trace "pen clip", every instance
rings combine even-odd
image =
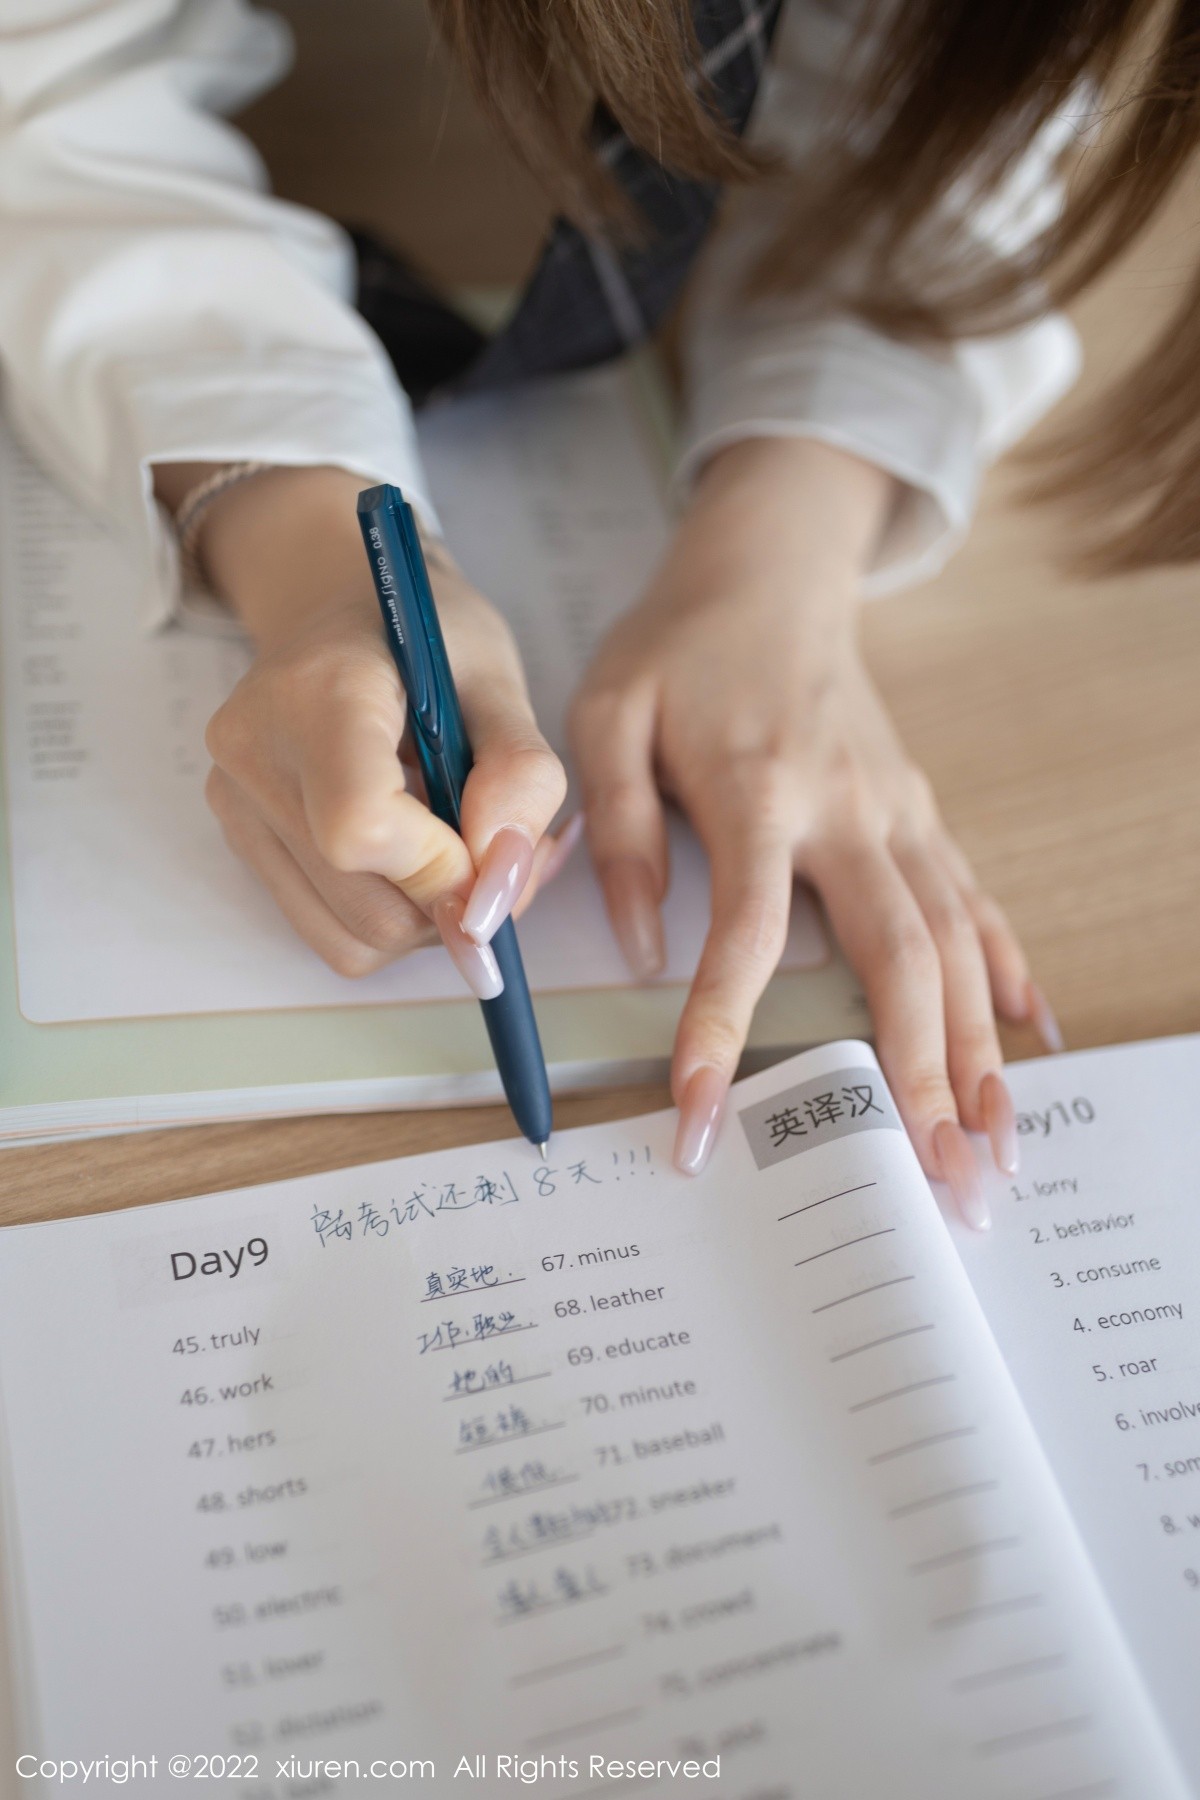
[[[428,633],[410,633],[406,647],[412,680],[408,697],[411,721],[420,732],[432,753],[440,755],[443,749],[444,723]],[[402,502],[398,511],[399,537],[412,591],[423,614],[428,618],[433,610],[432,596],[410,509],[406,503]]]

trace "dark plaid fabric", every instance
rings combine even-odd
[[[718,197],[717,186],[676,176],[634,147],[606,113],[600,111],[593,125],[595,147],[647,226],[636,247],[616,247],[560,219],[555,225],[536,269],[509,322],[489,341],[457,316],[417,274],[366,234],[355,234],[359,263],[359,309],[384,343],[408,392],[418,402],[438,388],[474,391],[610,360],[651,334],[676,299],[711,224]],[[783,0],[695,0],[693,11],[702,72],[722,115],[739,135],[747,125]]]
[[[350,229],[357,261],[357,308],[386,348],[400,381],[415,406],[420,406],[433,392],[454,382],[487,348],[489,338],[455,310],[430,282],[370,233],[359,229]]]

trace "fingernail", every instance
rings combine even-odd
[[[1041,989],[1031,979],[1027,984],[1026,993],[1029,1017],[1047,1049],[1056,1054],[1065,1051],[1065,1043],[1061,1029],[1054,1013]]]
[[[1016,1175],[1019,1165],[1018,1146],[1014,1105],[1007,1085],[999,1073],[990,1071],[984,1075],[980,1083],[979,1098],[980,1107],[997,1168],[1006,1174]]]
[[[679,1110],[679,1120],[673,1158],[676,1167],[682,1172],[694,1175],[700,1173],[708,1161],[715,1141],[729,1086],[729,1079],[713,1065],[703,1065],[695,1071],[688,1081]]]
[[[462,920],[463,931],[479,945],[486,945],[509,914],[528,881],[533,861],[533,846],[527,834],[517,827],[503,827],[494,835],[485,852],[472,890],[467,900]]]
[[[957,1122],[944,1119],[935,1126],[932,1140],[942,1177],[949,1187],[964,1222],[972,1229],[982,1232],[990,1229],[991,1217],[983,1192],[980,1174],[968,1137]]]
[[[621,952],[632,974],[639,980],[647,980],[662,971],[666,958],[662,921],[654,880],[650,868],[640,857],[624,856],[606,863],[600,876],[610,919]]]
[[[539,878],[539,889],[553,880],[568,860],[583,834],[586,816],[579,811],[560,829],[545,859]]]
[[[503,981],[495,955],[489,945],[479,946],[462,929],[464,903],[458,895],[442,895],[431,906],[432,918],[455,965],[473,994],[480,1000],[494,1000],[503,990]]]

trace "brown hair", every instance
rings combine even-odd
[[[1138,235],[1172,188],[1200,139],[1200,0],[864,0],[862,42],[873,46],[813,175],[792,176],[788,219],[750,280],[759,291],[801,287],[829,270],[849,245],[870,246],[870,273],[857,307],[883,330],[929,339],[996,331],[1072,299]],[[610,180],[589,151],[584,125],[595,103],[603,102],[633,142],[679,173],[726,183],[781,177],[767,159],[733,137],[716,118],[700,79],[688,0],[431,0],[434,18],[493,122],[567,213],[589,228],[630,229]],[[1054,491],[1092,493],[1108,522],[1108,538],[1096,561],[1110,570],[1200,558],[1200,278],[1191,283],[1169,328],[1061,453]],[[995,190],[1066,102],[1089,88],[1104,107],[1103,128],[1076,168],[1061,216],[1012,260],[971,249],[949,225],[934,238],[930,222],[952,188],[976,202]]]

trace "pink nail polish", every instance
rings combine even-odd
[[[489,946],[480,946],[467,936],[462,927],[464,904],[458,895],[442,895],[431,906],[431,916],[456,967],[471,991],[480,1000],[495,999],[503,990],[503,981],[495,955]]]
[[[699,1174],[707,1163],[716,1138],[729,1086],[729,1078],[714,1066],[704,1065],[695,1071],[688,1081],[679,1110],[679,1121],[674,1150],[674,1165],[684,1173]]]
[[[516,827],[502,827],[493,837],[483,857],[474,886],[467,900],[462,922],[464,931],[479,945],[486,945],[509,914],[528,881],[533,861],[533,846],[527,834]]]
[[[607,862],[600,873],[609,917],[621,952],[632,974],[639,980],[647,980],[662,971],[666,958],[662,921],[654,879],[649,867],[640,857],[626,856]]]
[[[545,859],[539,877],[539,890],[554,880],[570,857],[583,834],[585,819],[584,813],[580,812],[573,815],[560,830]]]
[[[983,1191],[979,1170],[967,1135],[956,1121],[943,1119],[934,1128],[932,1140],[942,1177],[949,1187],[964,1222],[974,1230],[982,1232],[990,1229],[991,1217]]]
[[[978,1099],[997,1168],[1006,1174],[1014,1175],[1018,1172],[1019,1160],[1015,1112],[1011,1095],[1001,1075],[991,1070],[982,1077]]]
[[[1048,1051],[1056,1054],[1065,1051],[1065,1043],[1061,1029],[1054,1013],[1041,989],[1031,979],[1027,985],[1027,999],[1030,1019]]]

